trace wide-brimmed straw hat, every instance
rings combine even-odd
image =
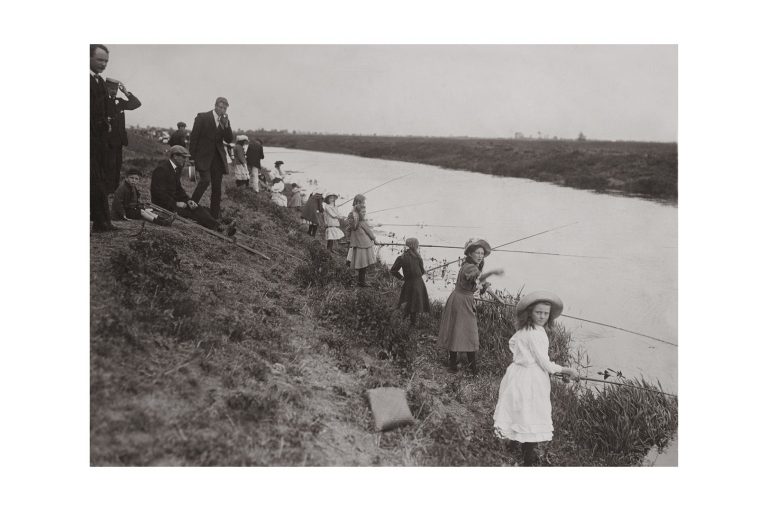
[[[551,304],[550,317],[553,320],[562,314],[563,308],[563,302],[556,294],[546,291],[535,291],[527,294],[521,298],[517,305],[517,315],[521,314],[532,305],[538,302],[548,302]]]
[[[247,136],[248,135],[237,135],[236,140],[238,142],[244,141],[246,142],[249,140]]]
[[[338,201],[339,196],[340,195],[334,192],[330,192],[325,194],[324,200],[326,203],[330,203],[330,199],[331,197],[335,197]]]
[[[465,243],[464,250],[464,254],[467,256],[473,247],[482,247],[486,257],[491,253],[491,248],[488,242],[483,239],[477,238],[471,238]]]

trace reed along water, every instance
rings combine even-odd
[[[494,252],[487,260],[486,269],[501,267],[507,274],[490,279],[494,288],[516,291],[552,290],[565,301],[565,314],[615,326],[677,344],[677,207],[644,199],[596,193],[527,180],[445,169],[427,165],[281,148],[265,148],[265,166],[276,160],[284,160],[284,169],[302,171],[289,176],[310,191],[316,188],[341,195],[337,205],[349,200],[339,211],[345,215],[350,211],[352,197],[387,181],[409,174],[366,194],[368,211],[387,210],[369,215],[369,222],[384,225],[376,228],[378,242],[404,241],[405,237],[416,236],[423,245],[462,246],[472,235],[484,238],[495,246],[563,225],[576,223],[502,248],[508,250],[556,253],[586,257]],[[642,375],[654,383],[657,379],[666,391],[677,393],[677,346],[607,327],[564,318],[560,319],[573,334],[574,347],[590,355],[590,376],[609,368],[629,377]],[[452,291],[458,263],[432,275],[427,284],[431,298],[445,299]],[[462,256],[461,249],[421,248],[426,269]],[[390,264],[402,248],[380,248],[379,257]],[[417,226],[398,226],[394,224],[413,224]]]

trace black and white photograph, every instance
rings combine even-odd
[[[677,453],[677,46],[671,45],[90,45],[91,98],[91,465],[109,466],[675,466]],[[200,63],[190,77],[189,63]]]

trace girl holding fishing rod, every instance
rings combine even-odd
[[[403,254],[397,257],[390,270],[390,274],[399,280],[404,281],[398,301],[397,310],[405,304],[405,310],[409,315],[411,326],[415,325],[417,314],[424,312],[429,312],[429,299],[426,287],[422,277],[425,272],[422,258],[419,253],[419,241],[415,238],[407,238],[405,242],[406,248]],[[403,274],[399,274],[402,268]]]
[[[455,288],[447,300],[442,314],[438,337],[438,346],[449,351],[449,359],[448,364],[449,372],[453,373],[457,371],[458,352],[466,352],[470,370],[474,376],[478,373],[477,366],[476,353],[479,348],[479,337],[474,299],[474,292],[479,288],[481,294],[485,292],[490,284],[485,281],[490,275],[503,275],[503,270],[497,269],[483,273],[484,261],[491,252],[491,247],[487,241],[477,238],[471,238],[464,246],[465,259],[458,274]]]
[[[537,462],[536,447],[539,442],[552,440],[553,428],[550,395],[551,387],[549,375],[559,373],[578,379],[578,373],[574,368],[560,366],[550,360],[548,355],[549,341],[545,327],[551,328],[554,321],[563,311],[563,304],[560,298],[552,292],[540,291],[527,294],[517,304],[516,331],[508,343],[514,358],[501,382],[494,417],[494,428],[497,436],[522,443],[522,453],[525,466],[532,466]]]
[[[376,262],[376,257],[373,247],[376,242],[375,236],[372,230],[368,225],[365,218],[366,212],[366,206],[363,198],[363,202],[357,202],[354,206],[348,220],[350,247],[347,258],[348,263],[350,267],[358,272],[358,287],[367,287],[366,278],[366,272],[368,267]]]

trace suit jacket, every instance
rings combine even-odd
[[[187,148],[186,137],[186,130],[176,130],[170,137],[168,143],[169,146],[180,145]]]
[[[174,170],[170,160],[166,159],[161,162],[155,169],[152,175],[150,189],[152,203],[172,212],[176,211],[176,202],[185,202],[189,200],[189,197],[182,187],[180,181],[180,176],[181,170]]]
[[[208,171],[211,169],[213,158],[220,158],[223,163],[224,172],[226,173],[227,167],[227,157],[223,142],[232,142],[233,136],[231,125],[225,129],[221,130],[217,127],[213,111],[209,111],[197,114],[190,137],[190,145],[189,149],[192,157],[198,170]]]
[[[128,145],[128,139],[125,124],[125,110],[135,110],[141,106],[141,102],[132,93],[127,93],[128,100],[120,98],[109,98],[108,103],[108,113],[110,120],[111,130],[108,135],[109,146],[113,148],[117,148]]]
[[[263,149],[262,145],[255,141],[250,143],[246,154],[247,164],[249,168],[256,167],[260,167],[260,162],[264,157]]]
[[[104,79],[97,80],[92,74],[89,79],[90,85],[90,137],[92,149],[94,149],[94,144],[98,145],[106,143],[106,137],[109,129],[108,116],[108,95]]]

